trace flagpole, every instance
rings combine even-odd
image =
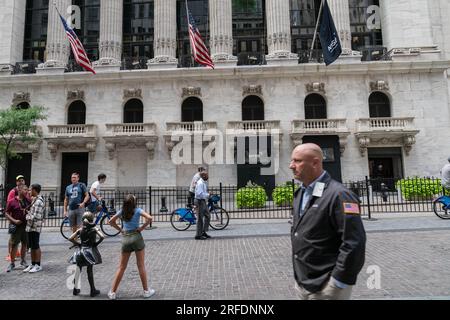
[[[317,33],[321,16],[323,8],[324,0],[322,0],[321,3],[318,16],[316,25],[314,35],[312,44],[310,53],[309,60],[310,62],[312,59],[312,58],[315,42],[317,37]]]
[[[186,14],[188,25],[187,23],[188,29],[188,35],[190,44],[189,48],[190,46],[191,62],[193,68],[195,65],[192,49],[192,45],[191,38],[189,34],[190,33],[189,20],[189,13],[188,4],[187,0],[185,0],[186,8]]]

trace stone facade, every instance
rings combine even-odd
[[[220,132],[225,133],[231,121],[242,121],[242,102],[249,95],[256,95],[264,101],[265,121],[279,121],[281,133],[279,168],[276,175],[276,183],[283,183],[293,176],[288,168],[292,147],[311,131],[293,130],[293,121],[305,119],[304,100],[309,93],[321,94],[327,101],[327,117],[344,126],[341,136],[341,168],[343,180],[360,180],[369,174],[369,162],[367,148],[392,147],[402,148],[403,176],[422,176],[437,175],[450,153],[448,146],[450,139],[450,109],[448,72],[450,55],[450,25],[446,17],[450,12],[450,6],[446,0],[394,1],[381,1],[385,42],[388,49],[403,48],[396,52],[392,61],[347,63],[344,59],[328,67],[314,63],[286,65],[282,58],[267,66],[241,67],[229,65],[235,61],[229,46],[217,44],[213,52],[225,60],[227,67],[214,70],[201,68],[173,69],[175,54],[173,45],[175,0],[167,1],[154,1],[158,12],[166,10],[159,27],[155,25],[155,59],[148,63],[156,67],[135,72],[107,69],[95,76],[85,73],[6,75],[0,77],[0,105],[4,108],[10,106],[18,93],[26,93],[30,104],[45,106],[49,112],[47,120],[38,124],[43,130],[43,140],[33,159],[31,181],[40,183],[48,189],[58,189],[61,179],[62,152],[89,152],[89,182],[94,181],[100,171],[108,176],[107,187],[188,185],[196,165],[175,165],[164,137],[167,132],[167,123],[181,122],[182,102],[189,97],[197,97],[203,102],[203,122],[214,122]],[[364,119],[369,119],[369,95],[375,91],[381,91],[389,97],[394,125],[389,122],[388,128],[380,134],[367,136]],[[61,134],[70,141],[65,143],[52,126],[66,126],[68,107],[76,98],[86,103],[86,124],[90,129],[82,128],[73,135],[67,129]],[[2,52],[0,64],[11,64],[17,59],[20,39],[12,40],[17,34],[6,36],[12,21],[1,20],[0,25]],[[118,126],[123,123],[124,104],[130,99],[139,99],[144,105],[143,125],[132,129]],[[237,164],[209,165],[211,184],[237,184]],[[230,40],[229,25],[215,17],[217,39]],[[271,29],[277,37],[286,29],[284,24],[276,22],[287,14],[273,13]],[[290,44],[274,42],[270,52],[286,53],[291,59]],[[343,17],[342,4],[349,1],[331,0],[329,6]],[[275,1],[268,1],[272,10],[279,8],[286,10],[286,6]],[[114,41],[113,37],[102,29],[102,39]],[[337,22],[341,33],[345,34],[350,29]],[[104,53],[103,58],[115,58],[114,53]],[[136,137],[136,143],[119,143],[120,139],[131,142]],[[228,6],[228,1],[214,0],[219,3]],[[407,19],[407,13],[414,14],[414,19]],[[16,23],[24,20],[18,13]],[[410,38],[405,34],[406,30],[415,36]],[[209,12],[219,12],[216,6]],[[10,48],[9,55],[2,48]],[[116,127],[123,131],[114,131]]]

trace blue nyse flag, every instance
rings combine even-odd
[[[320,40],[323,52],[324,60],[327,66],[334,62],[334,61],[338,59],[342,52],[342,49],[339,37],[328,5],[327,0],[323,0],[323,11],[321,24],[320,29]]]

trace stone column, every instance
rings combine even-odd
[[[237,57],[233,56],[233,41],[232,18],[232,0],[210,0],[209,3],[210,29],[210,46],[211,54],[216,66],[236,65],[237,61]]]
[[[53,1],[49,1],[48,26],[46,50],[47,54],[46,61],[37,68],[37,73],[63,73],[67,64],[70,53],[70,44],[68,40],[62,23],[54,4],[55,3],[59,11],[60,11],[64,18],[67,18],[67,8],[72,5],[72,0],[55,0]]]
[[[176,34],[177,30],[176,11],[176,0],[154,0],[154,53],[155,57],[148,62],[148,68],[176,68],[178,64],[178,61],[176,57]]]
[[[123,0],[100,0],[100,21],[99,60],[94,63],[95,69],[101,71],[109,71],[120,70],[121,65],[122,45],[123,21]]]
[[[26,1],[16,0],[0,0],[0,5],[2,9],[0,12],[0,75],[10,75],[13,70],[13,66],[18,62],[23,61],[23,49],[25,25]]]
[[[386,0],[380,0],[381,18],[383,38],[384,45],[389,50],[393,50],[392,55],[394,59],[401,60],[414,58],[427,59],[439,59],[440,54],[437,46],[433,41],[432,25],[430,20],[429,5],[428,0],[417,0],[413,1],[407,0],[398,0],[394,1]]]
[[[298,55],[291,52],[291,40],[290,19],[289,0],[266,0],[266,10],[268,51],[269,53],[266,59],[268,64],[298,64]]]

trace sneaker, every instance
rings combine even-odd
[[[23,268],[27,268],[29,266],[25,260],[23,260],[20,262],[20,266],[25,267]]]
[[[10,272],[15,268],[15,264],[13,263],[9,264],[9,265],[6,272]]]
[[[81,290],[79,289],[74,288],[73,290],[73,294],[74,296],[78,296],[80,294]]]
[[[148,298],[152,297],[155,293],[156,291],[154,289],[150,289],[147,291],[144,290],[143,296],[144,298]]]
[[[112,300],[116,300],[116,293],[111,291],[109,291],[108,294],[109,299]]]
[[[202,236],[207,238],[208,239],[213,238],[211,236],[206,233],[205,232]]]
[[[31,273],[36,273],[42,271],[42,267],[40,265],[36,265],[28,272]]]
[[[30,272],[30,271],[34,266],[35,265],[30,265],[22,271],[25,273]]]

